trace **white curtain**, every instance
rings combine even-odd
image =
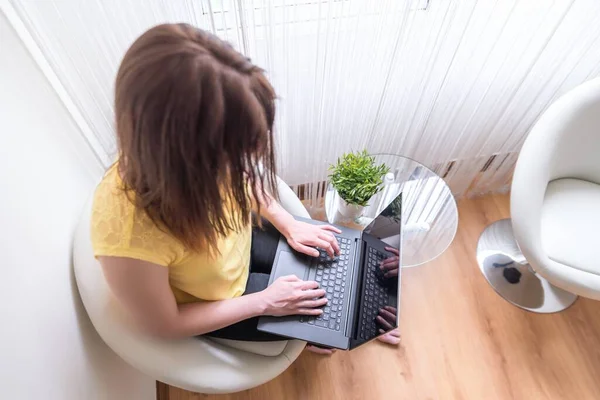
[[[227,40],[266,70],[279,95],[276,128],[280,174],[291,185],[316,183],[327,179],[327,166],[344,152],[366,148],[372,153],[393,153],[415,158],[443,176],[457,196],[506,190],[519,149],[532,125],[554,99],[580,83],[600,75],[600,3],[596,0],[551,1],[503,0],[148,0],[42,1],[9,0],[84,118],[104,160],[115,155],[112,102],[114,78],[122,55],[135,38],[151,26],[165,22],[187,22],[213,32]],[[320,201],[316,185],[306,185],[311,199]]]

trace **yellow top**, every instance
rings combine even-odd
[[[218,300],[241,296],[245,289],[249,271],[251,236],[251,228],[250,224],[239,232],[233,232],[218,241],[218,249],[220,254],[212,255],[207,252],[197,252],[188,250],[180,241],[168,233],[158,228],[143,211],[138,209],[132,204],[123,190],[122,182],[115,164],[108,171],[96,189],[91,220],[91,237],[95,256],[117,256],[137,259],[168,267],[170,284],[178,303],[186,303],[201,300]]]

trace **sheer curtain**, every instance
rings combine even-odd
[[[7,2],[26,26],[88,126],[87,135],[93,135],[94,148],[103,160],[110,160],[115,154],[112,101],[113,82],[120,59],[133,40],[149,27],[162,22],[186,22],[211,31],[224,38],[266,70],[279,95],[276,128],[280,174],[290,185],[303,185],[312,201],[320,201],[315,183],[327,180],[327,166],[344,152],[366,148],[372,153],[392,153],[408,156],[428,165],[445,178],[456,196],[506,190],[521,144],[535,120],[557,97],[582,82],[600,75],[600,2],[593,0],[556,1],[492,0],[152,0],[41,1],[11,0]]]

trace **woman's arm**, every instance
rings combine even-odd
[[[260,215],[268,220],[287,240],[290,246],[297,251],[316,257],[320,253],[314,248],[320,248],[324,250],[333,258],[340,250],[339,245],[335,237],[332,233],[342,233],[339,229],[329,225],[314,225],[295,220],[293,216],[288,212],[274,199],[266,193],[261,196],[259,190],[259,197],[257,200],[260,204]]]
[[[324,290],[318,288],[316,282],[304,282],[293,276],[279,278],[270,286],[261,292],[227,300],[198,302],[178,306],[169,284],[168,267],[163,266],[140,260],[123,257],[99,257],[106,278],[110,288],[119,301],[142,328],[151,334],[167,338],[179,338],[199,335],[213,331],[246,319],[262,315],[289,315],[293,314],[318,315],[322,313],[320,307],[327,303]]]

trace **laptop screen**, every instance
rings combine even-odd
[[[375,237],[392,247],[399,249],[400,247],[400,240],[402,216],[402,193],[400,193],[394,200],[390,202],[384,210],[368,225],[366,227],[363,232]]]
[[[354,347],[371,340],[398,327],[399,294],[400,282],[402,203],[402,194],[400,194],[363,230],[363,242],[365,243],[362,279],[362,298],[359,302],[358,319]]]

